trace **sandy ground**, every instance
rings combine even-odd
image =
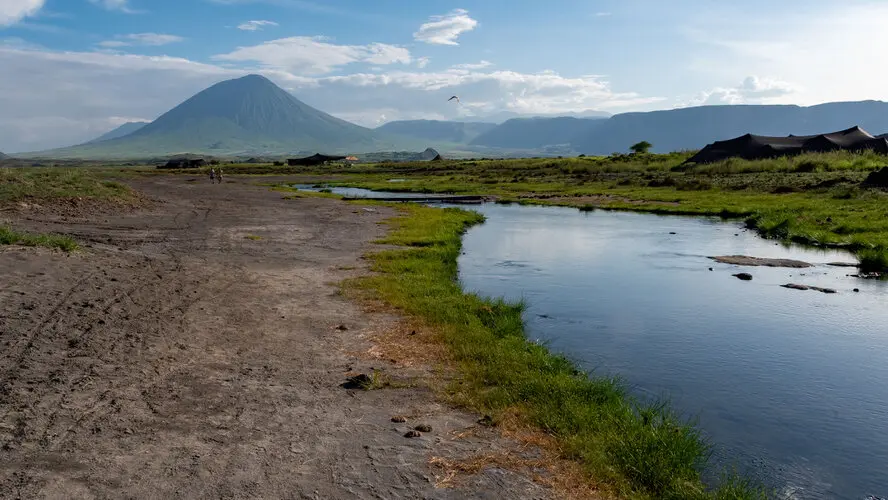
[[[399,318],[369,312],[338,294],[337,283],[367,267],[360,257],[386,229],[377,223],[393,213],[321,198],[283,199],[283,195],[235,178],[216,186],[203,179],[170,176],[128,181],[153,202],[137,211],[53,210],[5,211],[0,216],[21,229],[62,232],[76,236],[85,249],[70,255],[41,249],[0,246],[0,498],[549,498],[554,493],[529,479],[536,472],[487,467],[477,474],[453,478],[440,465],[488,453],[519,453],[532,459],[534,453],[476,423],[477,418],[440,404],[428,389],[412,387],[367,391],[342,388],[348,376],[380,368],[396,378],[402,375],[396,364],[361,354],[372,350],[371,333],[396,327]],[[403,437],[417,423],[433,427],[416,439]],[[408,415],[407,423],[391,422],[392,415]]]

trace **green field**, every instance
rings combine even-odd
[[[607,157],[549,158],[510,160],[474,160],[341,166],[305,169],[300,172],[313,182],[323,179],[333,185],[370,188],[375,190],[496,195],[500,201],[573,206],[584,209],[614,209],[690,215],[711,215],[743,219],[764,236],[790,242],[844,248],[855,252],[868,270],[883,270],[888,262],[888,193],[882,190],[862,187],[861,183],[871,171],[888,164],[888,158],[879,155],[840,152],[767,160],[750,161],[734,159],[713,164],[687,167],[680,164],[690,155],[683,153],[664,155],[619,155]]]

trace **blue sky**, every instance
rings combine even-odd
[[[888,34],[882,25],[888,17],[888,2],[871,0],[800,0],[727,2],[711,0],[548,0],[475,0],[458,2],[435,0],[0,0],[0,151],[14,152],[66,145],[90,139],[128,120],[150,120],[212,83],[250,73],[262,73],[309,104],[340,117],[371,127],[395,119],[500,119],[516,114],[566,114],[594,110],[616,113],[708,104],[792,103],[806,105],[837,100],[888,99],[887,71],[872,56],[888,45]],[[461,96],[462,106],[445,100],[453,93]]]

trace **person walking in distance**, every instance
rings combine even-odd
[[[211,183],[215,183],[216,174],[214,168],[211,168],[209,175],[211,182]]]
[[[221,168],[220,166],[220,168],[217,176],[218,178],[218,182],[221,184],[223,181],[223,172]]]

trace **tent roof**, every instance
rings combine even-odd
[[[885,138],[876,138],[858,126],[825,134],[801,136],[776,137],[747,134],[731,139],[715,142],[706,146],[686,162],[701,163],[716,161],[731,157],[739,157],[749,159],[764,158],[788,154],[795,154],[807,151],[825,151],[843,149],[874,149],[881,152],[885,147],[882,142]]]

